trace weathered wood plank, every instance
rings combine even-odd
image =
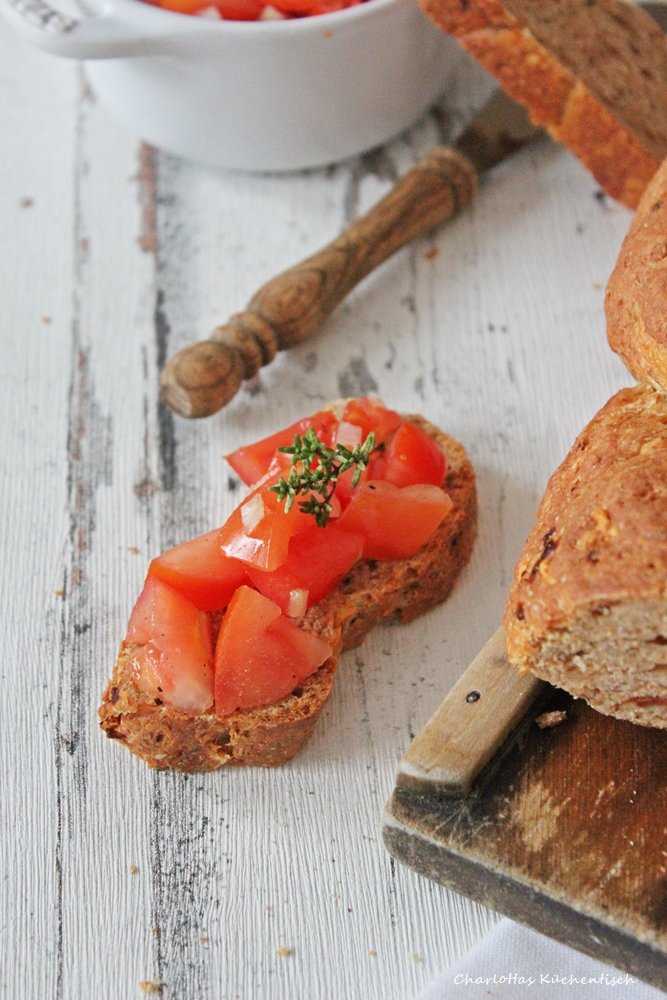
[[[604,716],[553,688],[544,709],[562,711],[566,719],[554,729],[541,729],[533,723],[536,712],[529,712],[519,739],[502,751],[487,778],[481,778],[473,793],[454,798],[419,792],[407,785],[397,787],[389,803],[384,825],[384,839],[395,856],[423,873],[569,945],[662,989],[667,985],[667,933],[665,927],[665,815],[667,811],[667,745],[663,733]]]
[[[55,996],[63,977],[57,955],[63,927],[61,857],[63,832],[59,767],[71,736],[63,711],[60,672],[65,611],[63,598],[70,562],[70,528],[66,477],[72,307],[70,280],[53,281],[53,274],[70,275],[72,270],[74,214],[72,176],[76,81],[70,69],[51,63],[40,68],[38,56],[29,57],[19,66],[3,33],[0,77],[3,95],[3,153],[0,163],[2,215],[0,253],[3,364],[0,408],[3,437],[0,484],[3,515],[0,526],[4,569],[2,649],[2,671],[4,695],[1,708],[0,795],[3,966],[12,955],[44,957],[29,969],[30,988],[38,995]],[[42,108],[37,107],[22,76],[35,68],[45,87]],[[8,993],[19,991],[19,968],[2,970]],[[42,168],[50,150],[61,142],[61,155],[47,174]],[[45,241],[47,232],[60,233],[60,241]]]
[[[482,934],[496,919],[492,913],[395,865],[380,843],[378,822],[401,753],[497,623],[511,569],[545,479],[582,423],[625,377],[603,342],[601,289],[629,218],[624,209],[596,199],[594,186],[571,157],[544,142],[497,170],[466,214],[400,253],[357,288],[312,342],[280,357],[223,412],[201,424],[177,420],[158,404],[157,373],[164,358],[240,308],[263,281],[335,236],[431,146],[449,136],[490,87],[482,75],[464,67],[451,97],[454,116],[433,115],[381,152],[326,170],[291,176],[248,176],[209,171],[148,150],[112,122],[87,93],[76,68],[22,48],[0,24],[0,132],[10,137],[0,162],[0,251],[0,318],[5,359],[2,397],[2,555],[13,574],[5,602],[3,734],[0,762],[2,801],[3,945],[2,996],[138,996],[140,981],[162,982],[164,996],[281,999],[294,996],[405,1000]],[[224,520],[239,493],[221,458],[226,451],[336,396],[376,391],[399,409],[423,412],[466,443],[477,466],[481,506],[480,535],[473,561],[447,605],[407,627],[382,629],[344,659],[334,693],[314,738],[297,761],[283,770],[187,777],[153,773],[99,736],[94,712],[149,558],[162,548]]]

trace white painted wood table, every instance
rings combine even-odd
[[[379,837],[380,818],[401,753],[496,626],[514,563],[547,478],[587,419],[629,376],[605,345],[602,292],[631,214],[600,195],[594,182],[567,153],[544,140],[495,171],[470,209],[442,230],[404,250],[361,285],[312,342],[281,356],[223,412],[203,422],[185,422],[159,406],[156,375],[165,358],[243,306],[259,284],[338,234],[350,219],[369,206],[430,146],[451,135],[490,87],[465,61],[443,107],[382,151],[330,169],[285,176],[246,176],[199,168],[140,145],[95,102],[78,67],[26,49],[0,22],[0,278],[3,598],[1,756],[2,998],[131,998],[153,981],[165,997],[222,1000],[407,1000],[491,928],[497,916],[393,863]],[[448,603],[410,626],[381,628],[359,649],[344,656],[336,687],[313,739],[294,762],[281,770],[228,770],[203,776],[153,772],[97,730],[96,707],[149,559],[160,550],[222,521],[240,496],[222,454],[341,395],[373,392],[398,409],[422,412],[465,443],[477,468],[481,532],[472,561]]]

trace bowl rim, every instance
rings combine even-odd
[[[353,22],[365,20],[378,16],[388,8],[400,6],[414,7],[417,12],[421,10],[417,0],[362,0],[356,5],[332,12],[298,18],[257,20],[244,21],[209,18],[167,9],[143,0],[106,0],[98,9],[101,15],[112,15],[126,10],[136,15],[140,8],[142,15],[163,23],[164,28],[169,23],[174,27],[176,17],[187,30],[227,32],[240,35],[277,33],[321,32],[325,33]]]

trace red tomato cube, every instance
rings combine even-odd
[[[141,690],[166,704],[188,713],[204,712],[213,704],[213,650],[208,616],[185,597],[155,576],[147,581],[141,594],[134,607],[128,625],[126,641],[140,646],[133,657],[131,669],[137,685]]]
[[[215,711],[223,717],[239,709],[248,709],[276,703],[288,695],[332,655],[331,646],[316,635],[304,631],[282,615],[278,606],[250,587],[240,586],[223,618],[215,653]]]
[[[277,605],[286,616],[290,614],[291,592],[303,590],[308,591],[307,606],[310,607],[322,600],[338,583],[363,555],[364,539],[360,533],[342,530],[338,524],[330,521],[324,529],[316,525],[290,540],[286,561],[274,572],[264,572],[248,566],[248,576],[257,589]]]
[[[363,433],[363,440],[374,431],[376,444],[384,443],[399,426],[401,422],[401,417],[396,411],[388,409],[366,397],[361,397],[347,401],[341,421],[361,426]]]
[[[339,525],[343,529],[361,533],[364,538],[364,558],[383,560],[409,558],[423,545],[447,514],[453,505],[451,498],[441,489],[433,485],[415,485],[399,487],[387,482],[370,480],[360,485],[353,494],[348,506],[339,519]]]
[[[403,422],[387,444],[385,449],[373,471],[376,476],[401,487],[417,484],[430,484],[442,487],[445,479],[447,466],[445,454],[433,439],[417,426],[408,422]]]
[[[268,471],[279,447],[292,445],[296,434],[303,436],[309,428],[313,428],[317,434],[326,444],[330,445],[338,422],[334,414],[328,409],[296,422],[288,427],[254,443],[240,448],[226,456],[227,462],[246,485],[253,485]]]
[[[268,571],[276,570],[286,559],[290,539],[313,524],[312,516],[301,512],[298,499],[287,513],[285,505],[269,487],[278,482],[278,476],[261,482],[234,511],[219,533],[219,543],[224,554],[249,566]]]
[[[223,609],[227,606],[238,586],[247,581],[244,564],[224,554],[220,546],[219,528],[172,548],[152,560],[147,574],[148,578],[157,577],[174,588],[190,600],[201,610],[210,612]]]

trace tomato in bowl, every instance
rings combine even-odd
[[[255,21],[278,20],[307,17],[332,13],[352,7],[370,0],[271,0],[270,4],[263,0],[143,0],[148,3],[174,12],[230,21]]]
[[[93,92],[112,114],[146,142],[168,152],[205,165],[245,171],[290,171],[336,163],[382,144],[414,123],[444,92],[458,62],[456,43],[429,20],[414,0],[367,0],[332,11],[331,0],[309,0],[305,16],[295,0],[280,0],[287,17],[260,20],[256,0],[220,0],[228,15],[222,19],[199,16],[198,0],[173,0],[171,10],[142,0],[92,0],[85,15],[69,24],[69,31],[48,31],[45,17],[39,24],[30,18],[30,4],[1,5],[24,39],[51,53],[82,61]],[[41,0],[43,10],[48,10],[48,0]],[[214,0],[204,7],[218,9]]]

